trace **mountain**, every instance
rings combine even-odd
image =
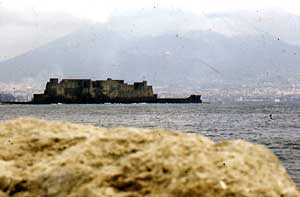
[[[300,47],[285,41],[268,33],[256,34],[227,35],[209,30],[196,30],[191,29],[187,31],[164,31],[154,34],[142,34],[116,29],[112,25],[96,24],[80,30],[16,57],[0,63],[0,82],[19,82],[30,79],[37,82],[45,81],[50,77],[107,79],[107,77],[123,79],[129,82],[146,79],[153,85],[196,85],[245,84],[258,84],[265,80],[277,85],[300,77]]]

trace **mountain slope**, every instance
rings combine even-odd
[[[194,31],[182,33],[168,32],[153,36],[149,35],[140,36],[111,30],[103,25],[95,25],[64,37],[24,54],[0,63],[0,81],[4,82],[13,81],[21,81],[28,78],[43,82],[49,77],[84,78],[92,78],[97,79],[110,77],[115,78],[121,78],[129,81],[147,79],[153,84],[192,84],[197,83],[206,84],[230,82],[239,84],[258,81],[265,78],[276,83],[279,79],[285,81],[290,78],[296,77],[300,72],[300,48],[287,43],[269,35],[259,36],[255,35],[249,36],[243,36],[227,37],[219,33],[208,31]]]

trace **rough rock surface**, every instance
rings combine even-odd
[[[109,196],[113,197],[124,196],[188,196],[221,197],[229,196],[244,197],[293,197],[300,196],[293,182],[272,152],[263,146],[254,144],[239,140],[231,141],[214,142],[200,135],[166,131],[128,128],[106,129],[67,123],[50,122],[32,119],[18,119],[0,122],[0,196],[90,196]]]

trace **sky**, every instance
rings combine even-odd
[[[228,0],[224,1],[220,0],[146,0],[125,0],[127,1],[119,0],[75,0],[28,0],[24,1],[20,0],[1,0],[1,6],[10,10],[21,12],[60,12],[84,19],[100,22],[106,22],[113,13],[121,13],[128,10],[145,9],[153,7],[172,9],[181,9],[185,11],[189,11],[195,14],[211,13],[216,12],[225,12],[239,10],[256,10],[269,8],[276,9],[280,9],[295,14],[300,15],[300,1],[296,0],[253,0],[249,1],[243,0]]]
[[[204,19],[208,15],[213,14],[241,12],[256,12],[269,9],[282,11],[296,16],[300,16],[300,1],[296,0],[253,0],[249,1],[235,0],[193,0],[125,0],[48,0],[0,0],[0,62],[34,49],[77,30],[82,28],[85,24],[102,23],[109,23],[116,16],[127,16],[130,23],[130,14],[137,11],[148,10],[170,10],[181,11],[191,14],[190,19],[190,23],[186,26],[179,21],[177,26],[173,26],[180,29],[187,28],[192,29],[200,24],[208,29],[213,25],[215,30],[230,34],[234,31],[239,32],[253,28],[251,26],[243,27],[245,19],[241,22],[238,15],[233,22],[226,19],[226,16],[208,20]],[[265,14],[264,19],[264,24],[260,26],[274,32],[281,31],[277,33],[290,39],[289,41],[300,43],[297,20],[284,19],[280,21],[272,15]],[[140,23],[142,28],[151,31],[153,19],[149,21],[145,18],[141,18]],[[114,27],[122,30],[127,28],[126,24],[122,24],[122,19],[120,23],[116,23]],[[228,30],[222,26],[229,24],[233,27]],[[144,20],[148,22],[148,27],[143,26]],[[163,26],[165,21],[156,20]],[[253,21],[258,17],[249,19]],[[171,23],[176,23],[169,18]],[[195,26],[191,28],[187,26]]]

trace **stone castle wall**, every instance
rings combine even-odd
[[[47,83],[46,88],[43,94],[34,94],[34,102],[41,103],[66,101],[69,102],[84,102],[88,100],[95,102],[99,101],[104,101],[108,99],[135,99],[154,98],[152,86],[148,86],[146,81],[140,82],[136,82],[133,84],[128,84],[121,80],[113,80],[109,79],[105,80],[99,80],[93,81],[89,79],[64,79],[59,82],[58,79],[51,79]]]

